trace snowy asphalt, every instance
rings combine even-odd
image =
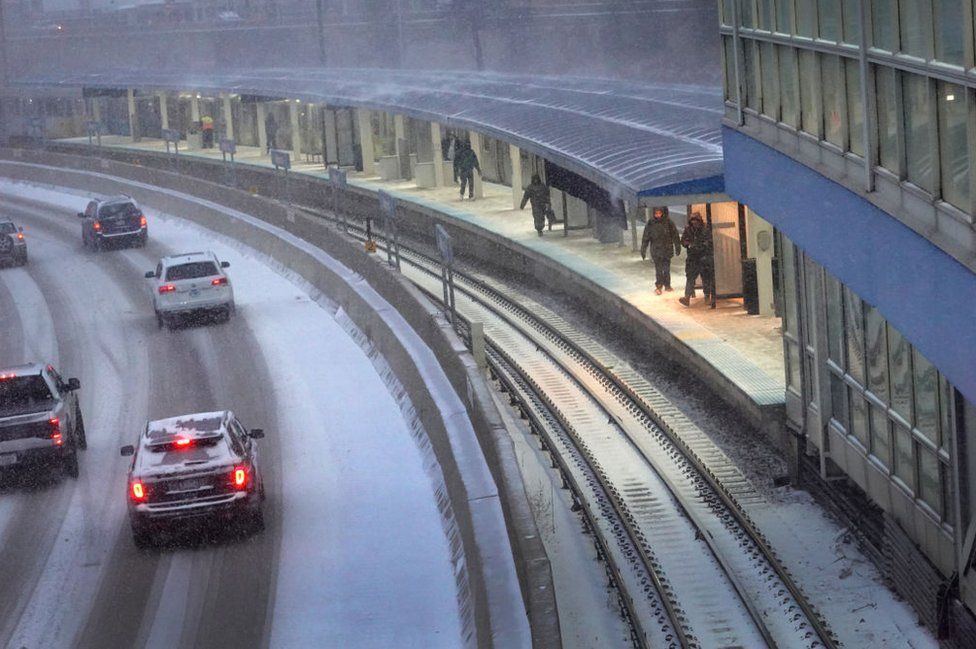
[[[148,248],[91,253],[81,248],[76,212],[85,200],[66,196],[67,207],[38,208],[12,202],[3,209],[28,231],[31,262],[25,269],[0,268],[0,366],[30,360],[54,362],[66,376],[79,376],[89,447],[82,455],[80,479],[31,482],[10,475],[0,482],[0,647],[109,647],[412,646],[436,647],[461,645],[453,568],[429,482],[400,410],[371,363],[325,309],[253,257],[215,241],[200,241],[206,232],[151,212]],[[261,448],[268,496],[265,532],[243,537],[216,528],[177,537],[155,552],[140,552],[132,545],[125,508],[126,459],[119,457],[117,447],[133,441],[147,419],[216,408],[232,408],[247,425],[268,431]],[[185,327],[172,332],[156,329],[143,274],[159,257],[189,248],[210,248],[229,261],[239,309],[228,324]]]

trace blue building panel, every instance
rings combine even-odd
[[[976,402],[976,275],[923,237],[854,192],[768,146],[733,129],[723,128],[726,191],[732,198],[746,204],[870,304],[874,305],[971,402]]]

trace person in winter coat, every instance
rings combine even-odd
[[[265,118],[266,152],[269,153],[271,149],[277,148],[276,143],[277,123],[273,113],[268,112]]]
[[[540,176],[537,174],[533,174],[530,183],[524,191],[520,206],[523,210],[527,202],[530,202],[534,221],[534,226],[539,236],[542,236],[547,215],[551,215],[551,200],[549,187],[542,183]],[[550,216],[549,225],[551,231],[552,222]]]
[[[669,211],[667,207],[655,207],[651,218],[645,226],[642,238],[641,253],[642,259],[646,259],[646,255],[649,249],[655,269],[655,294],[660,295],[663,290],[672,292],[670,271],[671,257],[680,255],[681,245],[678,230],[669,217]]]
[[[685,295],[678,301],[685,306],[690,306],[690,299],[695,297],[695,288],[698,276],[702,278],[705,302],[715,309],[714,282],[714,264],[712,239],[710,227],[705,225],[701,216],[698,212],[693,212],[681,237],[681,242],[688,252],[686,263],[686,278]]]
[[[460,141],[457,143],[454,163],[454,167],[461,184],[460,191],[461,199],[463,200],[466,186],[468,189],[469,199],[474,200],[474,171],[477,170],[479,175],[481,175],[480,165],[476,154],[469,143]]]

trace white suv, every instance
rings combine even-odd
[[[148,271],[144,277],[155,280],[151,293],[155,314],[160,328],[166,325],[172,328],[176,320],[183,317],[210,313],[219,314],[226,322],[234,309],[233,290],[229,279],[222,269],[229,268],[229,262],[220,262],[212,251],[183,254],[165,257],[160,260],[155,271]]]

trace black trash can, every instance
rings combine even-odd
[[[744,306],[748,314],[753,315],[759,315],[758,279],[757,276],[757,264],[755,258],[750,258],[742,260],[742,279]]]

